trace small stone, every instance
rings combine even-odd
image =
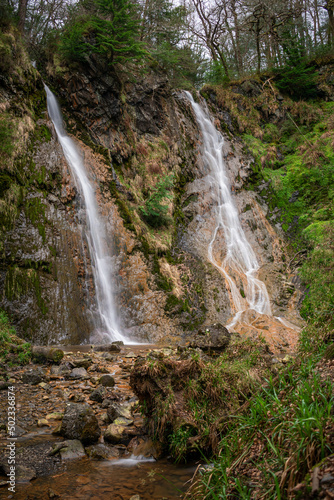
[[[115,361],[116,357],[114,356],[113,356],[107,352],[103,352],[105,353],[102,353],[101,357],[107,361],[111,361],[109,362]]]
[[[140,496],[136,494],[137,495],[133,495],[132,498],[131,496],[129,500],[141,500],[141,497]]]
[[[109,407],[109,406],[113,404],[113,402],[109,399],[104,399],[101,405],[102,408],[105,409]]]
[[[117,444],[121,442],[123,438],[123,435],[125,427],[124,426],[111,424],[112,425],[109,425],[105,432],[104,437],[105,441],[110,442],[114,444]]]
[[[106,396],[107,392],[107,391],[104,386],[99,386],[101,387],[96,388],[91,394],[89,398],[90,400],[102,403]]]
[[[85,368],[86,370],[91,366],[93,362],[91,358],[83,358],[75,360],[72,361],[73,365],[77,368]]]
[[[104,423],[109,423],[109,418],[107,413],[103,413],[100,417],[101,421]]]
[[[42,382],[37,385],[46,391],[49,392],[51,391],[51,386],[48,384],[44,382]]]
[[[38,420],[37,425],[38,427],[42,427],[49,426],[49,424],[48,420],[43,418],[43,419]]]
[[[320,484],[322,485],[334,482],[334,476],[333,476],[330,474],[325,474],[321,480],[320,479]]]
[[[8,389],[9,385],[10,385],[9,382],[1,381],[0,382],[0,390],[4,390]]]
[[[48,414],[45,418],[48,420],[61,420],[63,417],[63,413],[59,412],[55,412]]]
[[[124,357],[127,358],[136,358],[137,356],[135,353],[131,352],[129,353]]]
[[[104,374],[106,375],[102,375],[99,380],[100,384],[105,387],[112,387],[115,385],[115,381],[111,374]]]
[[[60,498],[60,496],[57,492],[50,488],[48,490],[48,497],[51,499],[56,498]]]
[[[111,422],[120,417],[125,418],[130,420],[132,419],[131,410],[132,405],[130,404],[122,405],[115,403],[111,402],[111,403],[107,408],[107,410],[108,416]]]
[[[90,380],[93,385],[97,385],[99,382],[99,377],[93,376],[94,377],[90,377]]]
[[[123,417],[119,417],[115,419],[113,423],[115,425],[122,425],[127,426],[132,425],[134,421],[133,419],[128,419]]]
[[[69,377],[72,379],[79,379],[84,378],[88,376],[86,369],[81,367],[82,368],[74,368],[70,374]]]

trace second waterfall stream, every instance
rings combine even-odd
[[[125,342],[128,341],[121,332],[114,300],[113,285],[114,280],[111,255],[110,255],[106,238],[104,223],[99,214],[96,199],[96,194],[85,167],[81,153],[76,146],[73,140],[69,137],[64,128],[62,116],[60,108],[54,95],[49,88],[45,85],[47,97],[47,104],[49,116],[53,123],[60,144],[67,162],[83,200],[86,216],[86,232],[85,236],[88,243],[92,265],[96,293],[97,311],[97,329],[110,341],[121,340]]]
[[[269,297],[265,284],[257,278],[257,273],[260,267],[255,254],[246,237],[240,222],[238,212],[232,196],[231,188],[223,158],[224,137],[215,127],[205,106],[196,103],[190,92],[185,91],[187,98],[190,102],[203,138],[202,153],[203,159],[209,168],[209,181],[215,197],[218,201],[216,209],[216,220],[215,229],[208,247],[208,257],[211,262],[222,274],[225,278],[229,289],[233,315],[227,327],[232,328],[240,321],[247,322],[246,317],[242,318],[244,312],[251,311],[256,314],[271,316],[271,310]],[[217,262],[214,255],[214,246],[219,231],[223,231],[226,248],[226,254],[222,263]],[[236,279],[243,284],[243,295],[236,283]]]

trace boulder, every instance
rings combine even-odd
[[[117,444],[121,442],[124,438],[125,437],[124,432],[126,428],[125,426],[112,424],[110,425],[109,425],[105,432],[104,436],[104,440],[113,444]]]
[[[100,384],[105,387],[112,387],[115,385],[115,381],[112,375],[110,374],[105,374],[101,376],[99,380]]]
[[[102,403],[106,397],[107,391],[104,386],[100,386],[94,390],[91,394],[89,398],[90,400]]]
[[[72,440],[67,440],[61,443],[57,443],[49,454],[53,456],[58,453],[60,454],[62,460],[70,460],[82,458],[85,456],[85,452],[84,448],[82,444],[79,440],[76,439]]]
[[[198,331],[190,344],[190,347],[195,348],[199,348],[208,354],[212,354],[219,353],[225,350],[229,344],[231,337],[230,333],[223,325],[219,324],[215,324],[207,327]]]
[[[60,430],[60,434],[66,438],[71,439],[78,439],[85,444],[90,444],[95,442],[99,439],[101,432],[98,424],[98,420],[89,405],[77,403],[68,403],[63,417]]]
[[[112,402],[108,405],[107,409],[107,413],[110,420],[112,422],[118,418],[124,418],[130,420],[132,419],[131,410],[131,405],[121,405],[117,403]]]
[[[32,346],[32,358],[35,363],[39,363],[43,364],[46,363],[50,363],[59,364],[64,356],[64,352],[60,349],[54,347],[42,346]]]
[[[85,448],[86,452],[89,457],[89,458],[99,460],[107,460],[113,458],[119,458],[120,454],[120,450],[114,447],[106,445],[107,444],[98,443],[100,444],[90,446]]]

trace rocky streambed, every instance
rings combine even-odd
[[[174,465],[166,459],[160,459],[161,451],[145,433],[144,422],[138,407],[138,401],[129,384],[130,371],[136,358],[146,355],[149,351],[158,356],[171,353],[171,349],[157,349],[152,346],[120,346],[116,344],[92,348],[92,346],[71,346],[56,363],[49,362],[34,364],[9,368],[6,374],[7,381],[0,384],[1,431],[0,438],[0,498],[38,499],[53,498],[71,499],[78,498],[148,499],[177,498],[188,488],[184,485],[193,475],[194,467]],[[14,436],[16,443],[16,477],[17,485],[15,494],[8,491],[8,414],[8,389],[15,387],[16,423]]]

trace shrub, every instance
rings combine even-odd
[[[167,214],[168,212],[168,205],[162,204],[163,200],[171,199],[173,195],[170,191],[172,189],[174,181],[174,175],[167,175],[167,176],[159,180],[157,184],[152,193],[146,201],[144,206],[142,206],[139,208],[141,216],[150,226],[155,227],[160,227],[164,225],[169,225],[170,219]]]

